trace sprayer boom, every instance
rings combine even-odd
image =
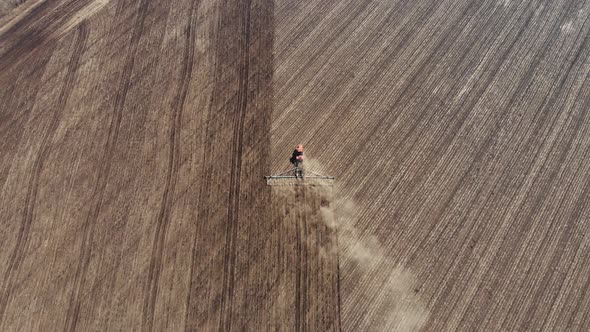
[[[322,175],[306,170],[301,167],[296,167],[289,170],[278,174],[264,177],[268,185],[333,185],[333,181],[335,180],[335,177]]]

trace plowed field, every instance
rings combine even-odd
[[[590,47],[590,2],[581,0],[534,1],[482,0],[403,1],[167,0],[0,0],[0,331],[172,330],[447,331],[590,330]],[[291,152],[297,143],[305,144],[308,170],[337,177],[334,186],[267,186],[262,176],[286,171]]]

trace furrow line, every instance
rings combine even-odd
[[[185,45],[179,92],[173,101],[171,109],[170,122],[171,127],[168,139],[169,146],[168,167],[166,183],[156,223],[156,229],[152,246],[152,254],[150,260],[146,296],[144,300],[142,327],[143,331],[152,331],[155,317],[155,309],[162,266],[162,260],[166,236],[170,221],[174,200],[173,201],[178,175],[180,152],[180,132],[182,128],[182,115],[191,81],[193,69],[196,40],[196,23],[197,11],[200,1],[191,1],[191,3],[185,40]]]
[[[31,228],[33,222],[35,209],[39,187],[39,182],[45,161],[46,161],[51,151],[52,143],[62,116],[63,111],[66,106],[77,79],[77,73],[79,66],[80,59],[84,51],[88,35],[88,26],[84,23],[79,26],[77,36],[69,63],[68,64],[68,69],[58,101],[49,126],[42,139],[42,144],[32,169],[32,175],[29,181],[27,192],[24,205],[22,222],[19,228],[15,246],[11,254],[8,265],[2,284],[2,294],[0,301],[0,323],[3,319],[4,314],[12,296],[12,288],[15,276],[22,262],[25,257]]]
[[[131,78],[135,63],[138,44],[143,32],[145,20],[148,12],[149,0],[140,0],[137,10],[138,13],[136,17],[124,67],[121,75],[114,103],[113,113],[107,135],[107,141],[104,148],[103,158],[100,164],[100,168],[94,190],[94,204],[91,208],[81,230],[82,236],[82,242],[80,250],[81,254],[77,265],[76,272],[73,283],[73,288],[70,299],[66,317],[66,330],[75,331],[78,322],[81,303],[83,298],[82,292],[85,286],[87,270],[90,262],[92,248],[91,244],[94,237],[95,227],[97,221],[105,198],[104,194],[110,175],[112,163],[115,147],[117,143],[125,105],[128,92],[132,83]]]

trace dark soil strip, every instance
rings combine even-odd
[[[90,3],[90,0],[72,0],[68,1],[46,1],[35,7],[22,19],[16,24],[0,35],[0,73],[6,72],[8,68],[12,67],[16,64],[25,62],[23,60],[31,57],[46,49],[48,45],[55,43],[58,37],[55,33],[59,28],[63,26],[83,8]]]
[[[240,196],[241,174],[244,133],[244,125],[246,113],[248,105],[248,99],[251,29],[251,1],[244,1],[240,10],[244,14],[241,35],[242,33],[241,57],[239,67],[240,74],[239,81],[239,88],[237,98],[237,106],[233,120],[233,136],[231,150],[231,167],[230,182],[228,202],[228,213],[226,226],[224,256],[223,290],[219,326],[227,331],[231,330],[232,316],[232,300],[234,292],[235,265],[236,263],[236,246],[238,227],[237,223],[240,216]]]
[[[248,265],[244,256],[248,253],[237,248],[247,248],[258,241],[244,242],[248,234],[255,234],[256,225],[271,223],[267,205],[270,200],[270,194],[264,184],[263,177],[269,168],[269,139],[272,99],[273,1],[221,1],[217,9],[217,23],[213,38],[213,61],[215,68],[210,106],[207,110],[202,175],[202,183],[195,226],[197,230],[194,241],[189,292],[187,296],[186,330],[226,330],[246,328],[245,312],[251,309],[244,305],[248,300],[250,289],[245,295],[237,283],[248,282],[248,272],[235,267],[239,264]],[[253,264],[252,269],[266,270]],[[215,283],[212,287],[204,286],[211,281]],[[269,264],[263,260],[260,264]]]
[[[144,24],[148,10],[149,1],[143,0],[139,3],[135,24],[133,26],[132,36],[125,63],[119,83],[118,93],[115,97],[113,114],[111,120],[108,132],[108,139],[105,146],[105,150],[94,192],[96,199],[82,227],[83,241],[80,250],[81,254],[76,271],[74,282],[74,287],[71,295],[69,308],[67,314],[66,328],[74,332],[79,316],[80,307],[83,294],[80,292],[84,287],[87,271],[91,256],[91,246],[94,235],[95,225],[101,210],[104,198],[104,193],[108,180],[112,163],[112,158],[119,134],[119,130],[123,115],[123,111],[131,83],[131,77],[133,70],[136,57],[137,47],[143,32]]]
[[[180,131],[182,124],[182,113],[186,100],[193,70],[196,36],[196,19],[198,12],[199,1],[192,1],[188,19],[182,70],[179,94],[174,100],[170,117],[169,153],[168,164],[168,171],[165,189],[163,195],[159,213],[157,218],[156,227],[149,270],[148,283],[148,287],[144,301],[142,330],[149,331],[153,330],[155,308],[158,291],[158,285],[162,268],[162,260],[164,248],[164,243],[169,225],[175,188],[178,176],[180,143]]]
[[[68,64],[68,69],[60,95],[48,128],[44,135],[40,149],[32,169],[32,175],[29,180],[25,203],[23,209],[23,218],[18,233],[16,243],[9,260],[8,267],[3,279],[2,286],[2,294],[0,297],[0,321],[2,321],[6,308],[11,298],[12,292],[12,286],[16,274],[25,256],[30,231],[35,211],[35,207],[39,186],[39,181],[44,163],[48,157],[51,151],[51,145],[61,118],[62,112],[66,105],[77,78],[77,71],[79,67],[80,58],[84,51],[88,35],[88,29],[86,24],[82,23],[78,28],[78,34],[71,57]]]

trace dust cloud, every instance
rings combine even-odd
[[[418,296],[414,291],[416,281],[414,275],[409,270],[397,265],[387,257],[377,237],[363,235],[355,226],[355,214],[358,210],[355,203],[348,199],[339,199],[335,197],[334,204],[330,207],[321,207],[322,218],[327,226],[337,231],[338,237],[338,249],[340,257],[340,270],[341,281],[347,293],[352,291],[347,298],[353,303],[343,303],[342,314],[342,321],[351,321],[355,327],[365,331],[417,331],[427,322],[428,312]]]
[[[353,200],[344,198],[338,193],[343,191],[336,186],[285,185],[273,187],[273,194],[280,197],[286,213],[304,215],[306,220],[311,226],[333,235],[325,237],[333,240],[322,243],[312,243],[319,240],[315,237],[307,237],[306,246],[318,248],[319,259],[323,261],[338,260],[340,267],[340,285],[342,302],[340,311],[344,330],[383,331],[416,331],[421,329],[427,321],[429,313],[415,289],[417,280],[413,273],[407,268],[400,266],[387,256],[386,252],[376,236],[368,235],[356,227],[358,207]],[[305,162],[306,175],[309,171],[323,175],[331,175],[317,159],[307,158]]]

